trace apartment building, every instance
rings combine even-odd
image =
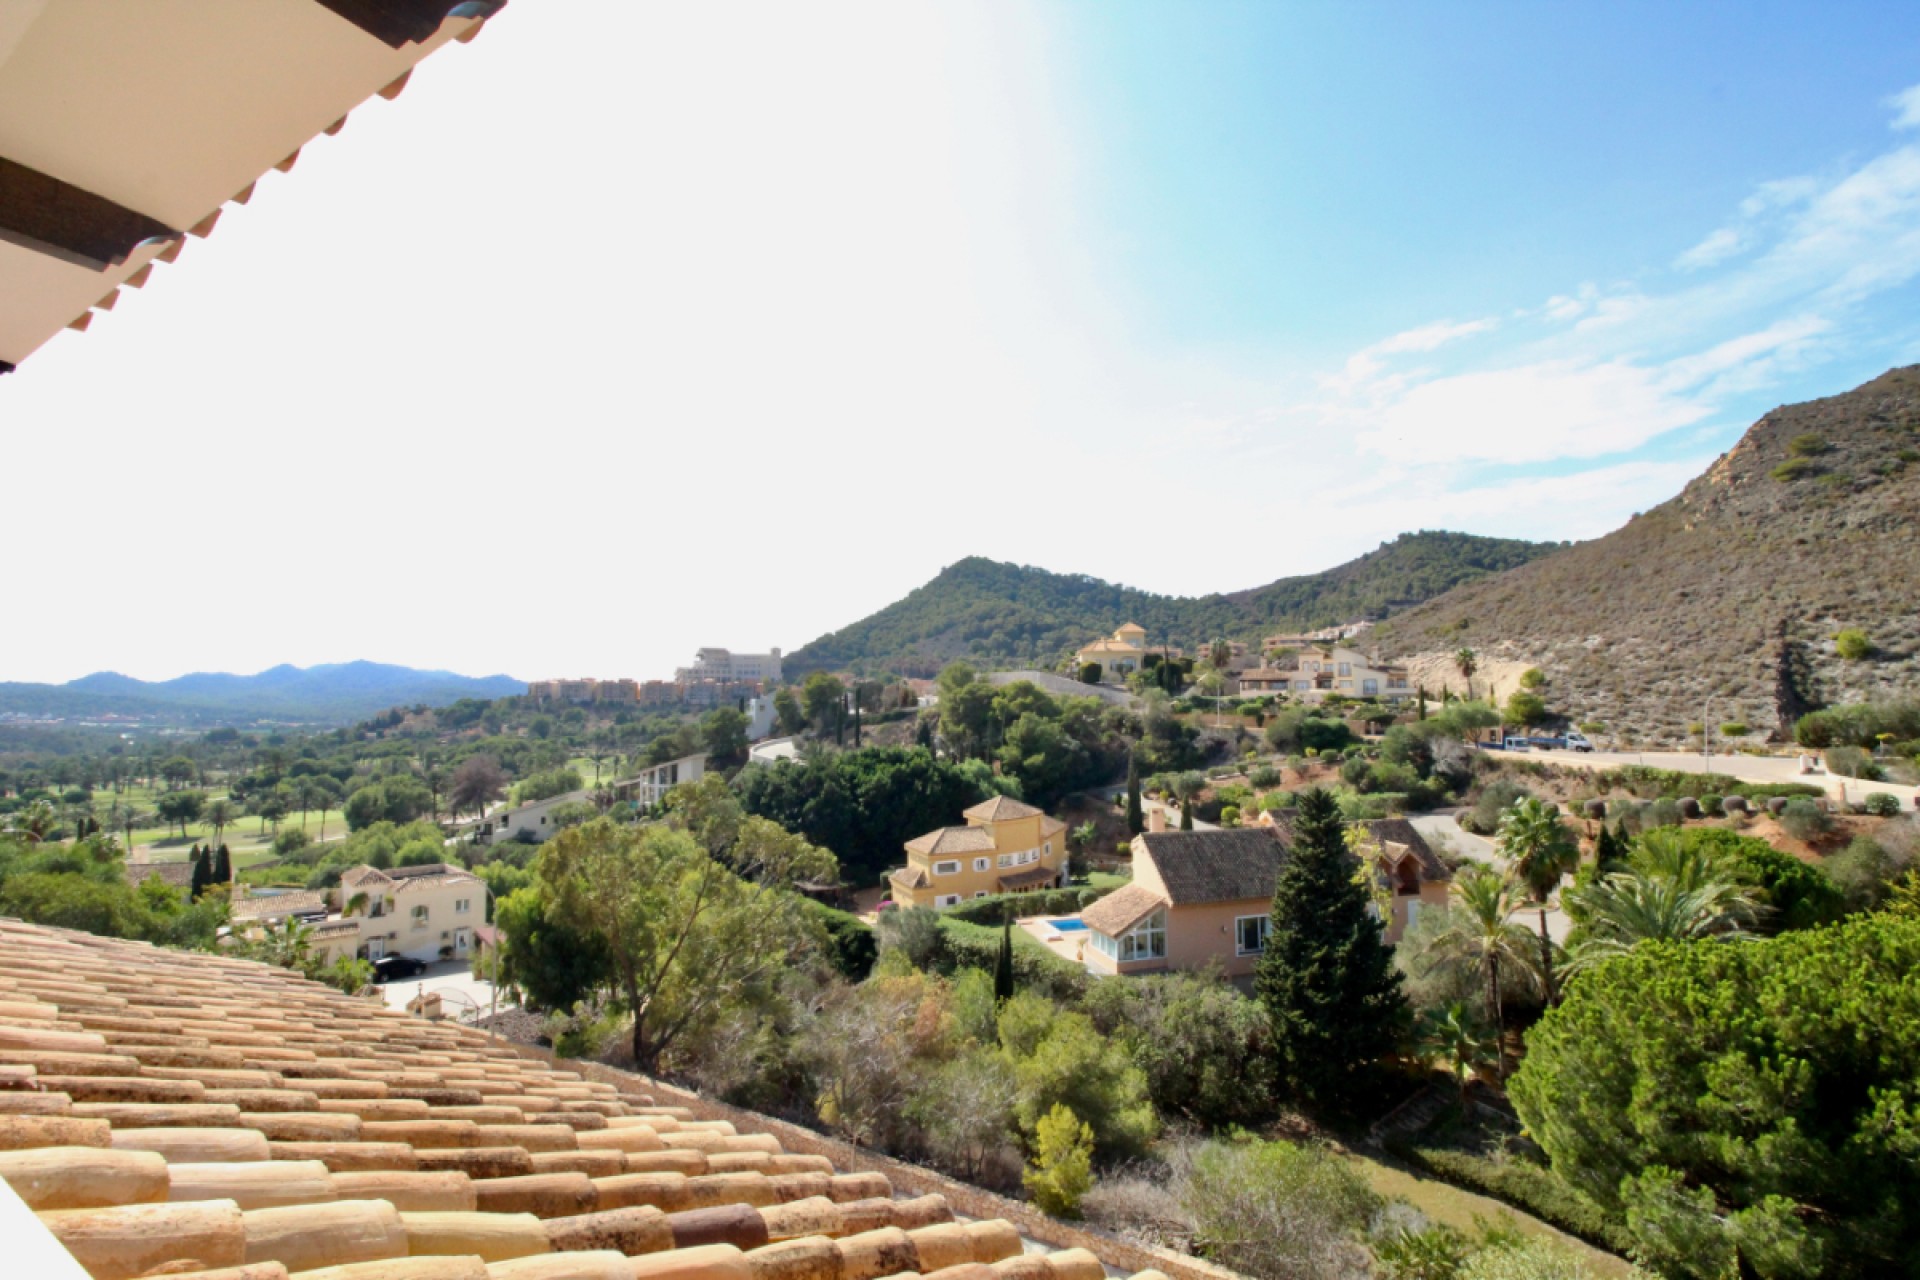
[[[640,685],[632,679],[601,680],[590,678],[548,680],[529,683],[527,697],[540,703],[575,704],[593,704],[600,703],[634,705],[640,701]]]
[[[893,901],[904,907],[943,907],[990,895],[1056,887],[1064,882],[1067,863],[1066,824],[1033,807],[1006,797],[997,797],[963,811],[966,825],[941,828],[906,842],[907,865],[887,875]]]
[[[724,684],[753,682],[768,684],[779,682],[782,675],[782,652],[777,647],[764,654],[736,654],[725,648],[710,647],[699,649],[693,666],[676,669],[675,681],[684,684],[710,681]]]

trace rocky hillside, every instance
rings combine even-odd
[[[1877,696],[1920,694],[1920,366],[1894,370],[1847,394],[1777,409],[1752,426],[1738,444],[1675,498],[1606,536],[1448,593],[1396,617],[1374,633],[1385,651],[1402,655],[1444,655],[1467,645],[1491,660],[1538,665],[1549,677],[1548,703],[1578,720],[1604,720],[1614,733],[1647,742],[1680,740],[1692,723],[1746,722],[1757,735],[1790,732],[1792,720],[1809,708]],[[1835,636],[1850,628],[1864,633],[1873,651],[1864,657],[1843,657]]]
[[[1362,619],[1380,619],[1465,583],[1493,575],[1557,550],[1559,545],[1436,531],[1405,534],[1354,560],[1324,572],[1288,578],[1246,591],[1189,598],[1158,595],[1089,578],[976,558],[963,559],[897,603],[791,653],[783,666],[790,675],[826,668],[929,676],[959,657],[988,666],[1033,665],[1052,667],[1072,650],[1130,621],[1147,628],[1156,641],[1188,646],[1219,637],[1257,642],[1261,635],[1284,630],[1309,630]]]

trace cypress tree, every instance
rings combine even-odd
[[[994,972],[994,989],[996,1002],[1003,1002],[1012,998],[1015,988],[1011,936],[1011,908],[1003,921],[1003,934]]]
[[[1193,796],[1189,795],[1181,799],[1181,817],[1179,825],[1179,829],[1183,831],[1193,831],[1192,809],[1194,801]]]
[[[231,883],[233,876],[228,847],[223,841],[213,856],[212,869],[212,882],[225,885]]]
[[[1137,753],[1130,751],[1128,764],[1126,818],[1128,830],[1131,835],[1139,835],[1145,828],[1141,795],[1141,785],[1138,768]]]
[[[190,857],[191,867],[189,901],[198,902],[210,882],[211,871],[205,851],[196,844],[192,849]]]
[[[1362,1099],[1367,1068],[1396,1049],[1406,1018],[1406,1001],[1378,920],[1368,912],[1369,895],[1354,878],[1355,859],[1348,849],[1337,805],[1329,792],[1317,787],[1300,795],[1292,848],[1277,877],[1267,942],[1255,973],[1255,989],[1273,1029],[1279,1080],[1288,1094],[1306,1106],[1349,1114]]]

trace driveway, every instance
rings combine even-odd
[[[1705,755],[1695,752],[1605,752],[1579,753],[1559,750],[1518,753],[1522,758],[1540,759],[1559,765],[1595,770],[1640,765],[1683,772],[1718,775],[1749,783],[1804,783],[1823,787],[1831,798],[1853,804],[1875,791],[1891,793],[1901,800],[1903,809],[1913,811],[1920,788],[1893,783],[1863,781],[1824,773],[1802,774],[1799,756]]]
[[[1504,871],[1507,865],[1491,839],[1465,831],[1457,822],[1458,809],[1410,816],[1409,821],[1437,850],[1443,845],[1473,861]],[[1572,923],[1558,907],[1552,907],[1547,914],[1548,934],[1557,942],[1564,945]],[[1531,931],[1537,930],[1538,915],[1534,909],[1521,909],[1513,918]]]
[[[423,974],[389,983],[380,989],[389,1008],[404,1012],[409,1001],[422,994],[437,994],[441,996],[446,1017],[469,1022],[475,1015],[488,1013],[493,992],[491,982],[471,976],[466,960],[450,960],[431,965]],[[499,1007],[503,1009],[514,1007],[504,999]]]

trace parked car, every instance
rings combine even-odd
[[[427,965],[423,962],[407,956],[395,954],[385,956],[373,962],[375,984],[381,984],[418,975],[425,972]]]

